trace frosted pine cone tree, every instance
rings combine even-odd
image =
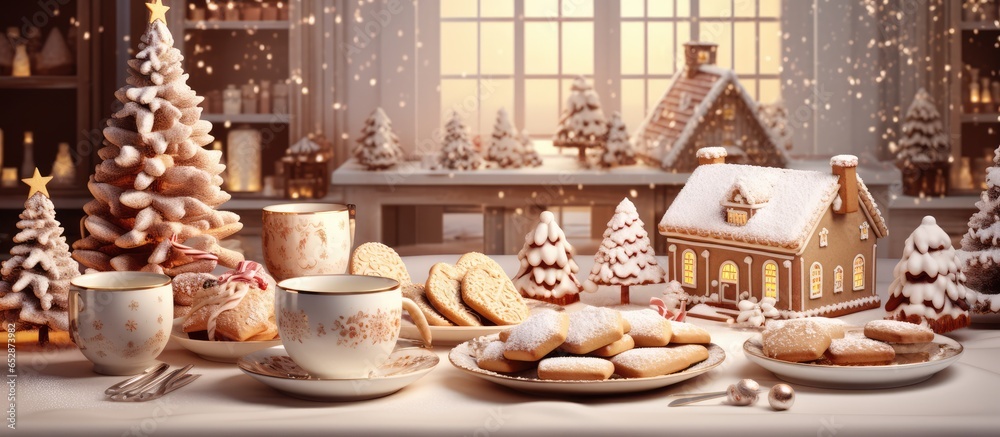
[[[583,76],[579,76],[574,81],[562,115],[554,141],[555,147],[574,147],[579,149],[579,158],[581,162],[586,162],[586,149],[601,146],[607,133],[607,122],[601,106],[599,97],[592,87]]]
[[[902,171],[904,193],[908,195],[945,195],[947,190],[947,177],[948,161],[952,157],[947,133],[944,129],[940,115],[927,91],[921,88],[917,93],[907,111],[903,125],[896,158],[896,164]]]
[[[197,105],[203,100],[186,83],[187,77],[182,68],[183,57],[176,48],[171,34],[162,18],[166,7],[157,3],[147,5],[153,13],[134,59],[129,60],[127,84],[114,94],[123,107],[112,115],[104,130],[105,142],[97,154],[103,159],[87,185],[95,199],[84,206],[87,236],[73,244],[73,257],[87,268],[102,271],[143,271],[163,273],[173,276],[186,272],[211,272],[218,263],[232,268],[244,258],[241,254],[221,247],[218,241],[239,231],[242,227],[239,215],[215,209],[230,199],[230,195],[221,189],[224,166],[220,164],[221,151],[206,150],[204,146],[212,142],[211,123],[200,119],[202,109]]]
[[[446,132],[442,144],[442,148],[439,158],[439,163],[442,168],[454,170],[473,170],[478,169],[481,165],[481,158],[469,138],[466,126],[457,112],[453,112],[445,126]]]
[[[987,187],[976,204],[978,210],[968,221],[969,230],[961,241],[963,261],[962,269],[967,279],[966,285],[977,292],[973,310],[978,313],[1000,313],[1000,240],[1000,147],[995,151],[994,166],[988,168],[986,177]]]
[[[590,293],[596,291],[598,285],[621,286],[621,304],[630,303],[629,286],[662,283],[665,277],[665,271],[659,266],[648,235],[633,203],[625,198],[617,207],[603,236],[603,240],[594,258],[595,262],[589,277],[583,288]]]
[[[615,112],[610,122],[605,146],[599,160],[599,164],[605,168],[624,165],[632,165],[636,163],[636,158],[634,149],[629,137],[626,126],[619,112]]]
[[[793,135],[794,131],[789,122],[787,109],[783,100],[780,99],[770,104],[762,104],[758,105],[758,112],[764,123],[778,138],[780,143],[778,147],[782,147],[786,150],[791,150],[793,146]]]
[[[893,280],[889,287],[889,296],[885,308],[888,313],[886,318],[927,325],[937,333],[943,333],[968,326],[970,322],[966,289],[964,285],[965,275],[961,272],[958,258],[947,233],[937,225],[934,217],[926,216],[905,242],[903,254],[893,271]]]
[[[524,152],[524,165],[528,167],[540,167],[543,163],[542,158],[536,150],[534,146],[534,143],[527,131],[523,130],[520,135],[520,139]]]
[[[35,168],[34,178],[24,180],[31,188],[25,207],[16,226],[20,231],[12,238],[16,245],[10,250],[11,258],[2,263],[0,287],[0,308],[5,323],[15,323],[15,329],[20,331],[38,329],[39,343],[46,343],[49,329],[68,332],[68,320],[67,309],[70,280],[80,274],[77,262],[72,259],[61,225],[55,218],[55,210],[44,185],[53,177],[42,177]]]
[[[566,239],[565,234],[556,221],[553,212],[545,211],[540,214],[540,221],[534,230],[526,234],[524,246],[518,254],[520,268],[513,280],[514,284],[524,296],[560,305],[566,305],[579,301],[579,293],[582,287],[576,277],[579,268],[573,259],[574,249]]]
[[[379,170],[389,168],[399,163],[404,158],[404,153],[400,147],[398,138],[392,129],[391,121],[381,107],[377,107],[366,120],[362,132],[362,136],[356,141],[360,144],[354,149],[354,154],[360,164],[370,170]]]
[[[521,168],[524,164],[524,147],[510,121],[507,111],[503,108],[498,110],[496,119],[493,130],[491,144],[487,152],[487,159],[498,164],[502,168]]]

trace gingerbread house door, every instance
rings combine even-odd
[[[739,279],[739,268],[733,261],[726,261],[720,266],[719,283],[719,294],[721,303],[730,303],[735,304],[737,300]]]

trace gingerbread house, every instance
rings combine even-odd
[[[659,232],[667,238],[670,279],[678,281],[693,300],[731,309],[742,299],[772,297],[784,317],[809,316],[835,316],[880,307],[876,289],[876,239],[886,237],[888,232],[883,218],[867,188],[856,172],[857,157],[842,154],[831,159],[832,173],[805,171],[725,163],[725,148],[707,148],[696,153],[701,162],[659,223]]]
[[[713,43],[690,42],[685,44],[685,65],[674,77],[670,86],[633,136],[633,143],[646,160],[659,162],[664,169],[682,172],[692,172],[698,164],[695,154],[698,149],[711,146],[726,147],[731,162],[783,168],[788,161],[780,139],[768,127],[758,113],[757,104],[741,85],[734,71],[715,66],[717,45]]]

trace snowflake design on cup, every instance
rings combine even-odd
[[[103,329],[103,322],[99,320],[94,320],[92,325],[94,329],[99,331]]]
[[[126,330],[130,332],[134,332],[138,327],[136,322],[133,320],[128,320],[125,324],[125,326]]]
[[[140,306],[139,302],[135,300],[132,300],[129,305],[129,309],[132,311],[138,311],[138,310]]]
[[[358,311],[357,313],[346,318],[342,316],[334,321],[330,329],[339,335],[337,344],[352,347],[356,347],[365,342],[375,344],[393,341],[399,332],[401,316],[401,310],[394,310],[387,312],[378,309],[374,314],[362,311]]]
[[[303,339],[309,338],[308,315],[302,310],[294,312],[286,308],[281,310],[281,314],[278,321],[280,332],[281,330],[283,340],[291,341],[295,341],[302,343]]]

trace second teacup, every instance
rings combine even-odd
[[[355,212],[354,205],[319,203],[298,203],[266,206],[263,210],[263,230],[262,241],[264,260],[269,273],[278,281],[290,278],[311,275],[338,274],[346,273],[353,243],[355,224]]]

